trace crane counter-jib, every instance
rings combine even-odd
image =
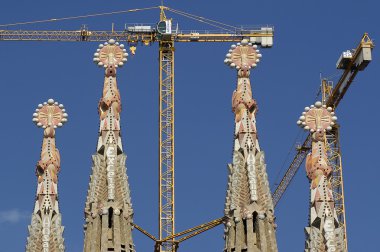
[[[329,106],[337,107],[340,101],[344,96],[349,87],[353,81],[358,71],[363,71],[368,65],[372,60],[372,54],[371,52],[374,46],[372,42],[369,38],[367,34],[365,34],[357,48],[352,52],[348,51],[344,52],[336,64],[338,69],[343,69],[344,72],[339,80],[337,84],[332,92],[332,94],[326,104]]]

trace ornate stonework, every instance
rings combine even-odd
[[[134,252],[135,250],[132,238],[132,221],[133,213],[128,180],[125,163],[127,155],[123,153],[123,149],[120,132],[120,122],[121,102],[116,80],[116,68],[123,66],[127,59],[128,55],[124,47],[113,40],[109,40],[108,43],[101,44],[94,55],[94,61],[99,66],[105,68],[105,76],[102,96],[99,103],[98,110],[100,119],[100,123],[97,149],[97,153],[92,156],[93,164],[85,208],[85,220],[84,231],[85,235],[84,248],[84,252],[101,252],[105,251]]]
[[[306,237],[305,252],[328,252],[333,251],[340,252],[344,252],[344,246],[343,231],[339,224],[334,204],[331,182],[332,169],[329,163],[326,148],[326,131],[331,131],[337,119],[331,107],[327,107],[320,102],[316,102],[315,105],[311,105],[310,107],[306,107],[297,124],[312,133],[312,149],[306,158],[306,170],[310,183],[310,226],[305,228]]]
[[[256,121],[257,105],[252,96],[252,91],[249,78],[250,74],[250,69],[255,67],[261,57],[256,45],[253,45],[244,40],[242,42],[231,46],[231,48],[226,56],[225,63],[231,67],[237,69],[238,73],[237,89],[234,91],[232,99],[232,109],[235,115],[235,134],[233,158],[233,163],[228,165],[229,172],[226,201],[225,206],[225,215],[228,219],[225,223],[225,241],[224,252],[241,252],[245,251],[250,252],[273,252],[278,251],[275,234],[274,211],[266,170],[266,166],[264,158],[264,152],[260,149],[257,136]]]
[[[64,241],[62,235],[64,228],[61,224],[61,216],[58,204],[58,192],[57,188],[58,178],[57,176],[60,170],[60,155],[55,143],[55,129],[62,126],[67,120],[67,114],[62,104],[59,104],[52,99],[47,100],[49,101],[39,105],[32,117],[37,126],[44,128],[44,135],[41,153],[41,157],[37,164],[36,171],[37,179],[38,183],[36,196],[36,200],[32,216],[31,225],[28,226],[29,232],[29,236],[27,239],[26,252],[61,252],[65,250]]]

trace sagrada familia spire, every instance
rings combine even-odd
[[[297,124],[312,134],[312,149],[306,158],[306,168],[307,176],[310,182],[310,214],[309,218],[310,224],[305,230],[306,235],[305,252],[331,252],[329,251],[341,252],[345,252],[345,246],[342,227],[339,227],[339,222],[337,218],[337,214],[335,209],[331,183],[332,173],[332,169],[329,163],[326,147],[326,131],[331,131],[337,119],[331,107],[327,107],[318,101],[313,105],[306,107],[298,121]]]
[[[128,55],[124,46],[119,44],[112,39],[108,43],[100,44],[94,56],[94,62],[105,69],[105,75],[102,96],[99,103],[98,110],[100,118],[100,123],[98,141],[96,152],[92,157],[93,161],[92,173],[90,180],[87,198],[85,206],[85,220],[84,231],[85,235],[84,248],[84,252],[103,252],[107,251],[130,252],[135,251],[131,233],[133,212],[132,207],[128,179],[126,172],[126,156],[123,151],[120,130],[120,123],[121,101],[116,79],[116,68],[121,67],[127,60]]]
[[[62,127],[67,120],[67,114],[62,104],[59,104],[50,98],[47,102],[40,104],[33,115],[33,121],[39,127],[44,128],[44,134],[40,160],[38,161],[36,169],[37,181],[38,183],[37,188],[36,199],[31,221],[31,225],[28,226],[29,231],[29,235],[27,239],[26,252],[63,252],[65,249],[63,236],[62,236],[64,228],[61,224],[61,216],[58,204],[58,190],[57,186],[58,180],[58,174],[60,170],[60,155],[55,142],[55,131],[57,127]]]
[[[250,69],[256,67],[256,64],[260,61],[261,55],[256,45],[253,45],[246,40],[241,41],[243,42],[231,46],[231,48],[226,56],[225,63],[231,67],[236,68],[238,77],[237,88],[233,93],[232,102],[232,109],[235,115],[235,132],[233,158],[233,163],[228,165],[229,174],[225,207],[225,214],[226,218],[225,227],[225,241],[224,252],[273,252],[278,251],[275,234],[274,211],[266,170],[266,165],[264,159],[264,153],[260,148],[257,136],[256,123],[257,104],[253,97],[249,78],[250,74]]]

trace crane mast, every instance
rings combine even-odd
[[[159,49],[160,68],[159,77],[159,88],[160,92],[159,103],[159,168],[159,239],[161,240],[166,237],[173,235],[175,233],[174,192],[174,47],[173,42],[160,42]],[[166,242],[162,245],[163,249],[159,251],[170,251],[171,244]]]
[[[171,236],[175,234],[175,213],[174,202],[175,198],[174,185],[174,112],[174,44],[172,40],[171,33],[171,20],[167,20],[163,8],[161,8],[160,19],[160,23],[165,25],[165,31],[161,31],[162,41],[159,42],[159,130],[159,239],[161,242],[163,238]],[[156,250],[163,252],[167,252],[176,251],[174,237],[170,240],[162,242],[156,244]]]
[[[342,227],[346,251],[347,249],[347,240],[345,208],[344,197],[343,171],[342,166],[341,150],[339,136],[340,125],[337,123],[333,126],[331,131],[326,132],[326,149],[329,162],[332,168],[331,184],[336,213],[337,213],[337,218],[339,222],[339,227]],[[321,91],[323,104],[326,104],[332,94],[333,89],[333,85],[332,81],[328,81],[327,79],[323,79],[321,85]]]

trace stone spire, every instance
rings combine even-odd
[[[246,40],[244,40],[236,45],[232,45],[226,57],[225,63],[231,67],[237,69],[238,75],[237,87],[233,94],[232,101],[232,109],[235,115],[235,127],[233,159],[233,163],[228,165],[229,174],[225,207],[225,215],[228,219],[225,223],[225,242],[224,251],[227,252],[273,252],[278,251],[275,234],[274,211],[266,170],[266,165],[264,159],[264,153],[260,148],[257,136],[256,123],[257,104],[252,95],[252,91],[249,78],[250,74],[250,69],[256,67],[256,63],[260,62],[261,55],[256,45],[253,45]]]
[[[62,104],[59,104],[52,99],[47,100],[49,101],[38,105],[38,107],[33,115],[33,121],[39,127],[44,128],[44,134],[40,160],[37,162],[36,173],[38,183],[36,195],[36,199],[31,221],[31,225],[28,226],[29,236],[27,239],[26,252],[63,252],[65,249],[63,236],[62,236],[64,228],[61,224],[61,216],[58,204],[58,192],[57,188],[58,178],[57,176],[60,170],[60,155],[55,143],[55,129],[62,126],[67,120],[67,114]]]
[[[102,96],[99,103],[98,110],[100,118],[100,122],[97,151],[92,157],[93,161],[92,173],[90,180],[87,198],[85,206],[85,220],[84,231],[85,235],[84,246],[84,252],[103,252],[108,251],[123,252],[133,252],[135,251],[131,233],[132,229],[132,221],[133,214],[128,179],[126,172],[126,155],[123,151],[120,130],[120,122],[121,102],[116,80],[116,68],[122,66],[127,60],[128,55],[124,47],[111,39],[108,43],[100,44],[95,55],[94,62],[105,69],[105,75]]]
[[[336,210],[335,209],[331,183],[332,175],[332,169],[329,162],[326,147],[326,132],[331,130],[337,119],[331,107],[327,107],[318,101],[313,105],[306,107],[297,124],[312,134],[312,149],[306,158],[306,168],[307,176],[310,182],[310,207],[309,226],[305,228],[306,239],[305,248],[305,252],[325,252],[329,251],[344,252],[344,240],[342,227],[339,227]]]

